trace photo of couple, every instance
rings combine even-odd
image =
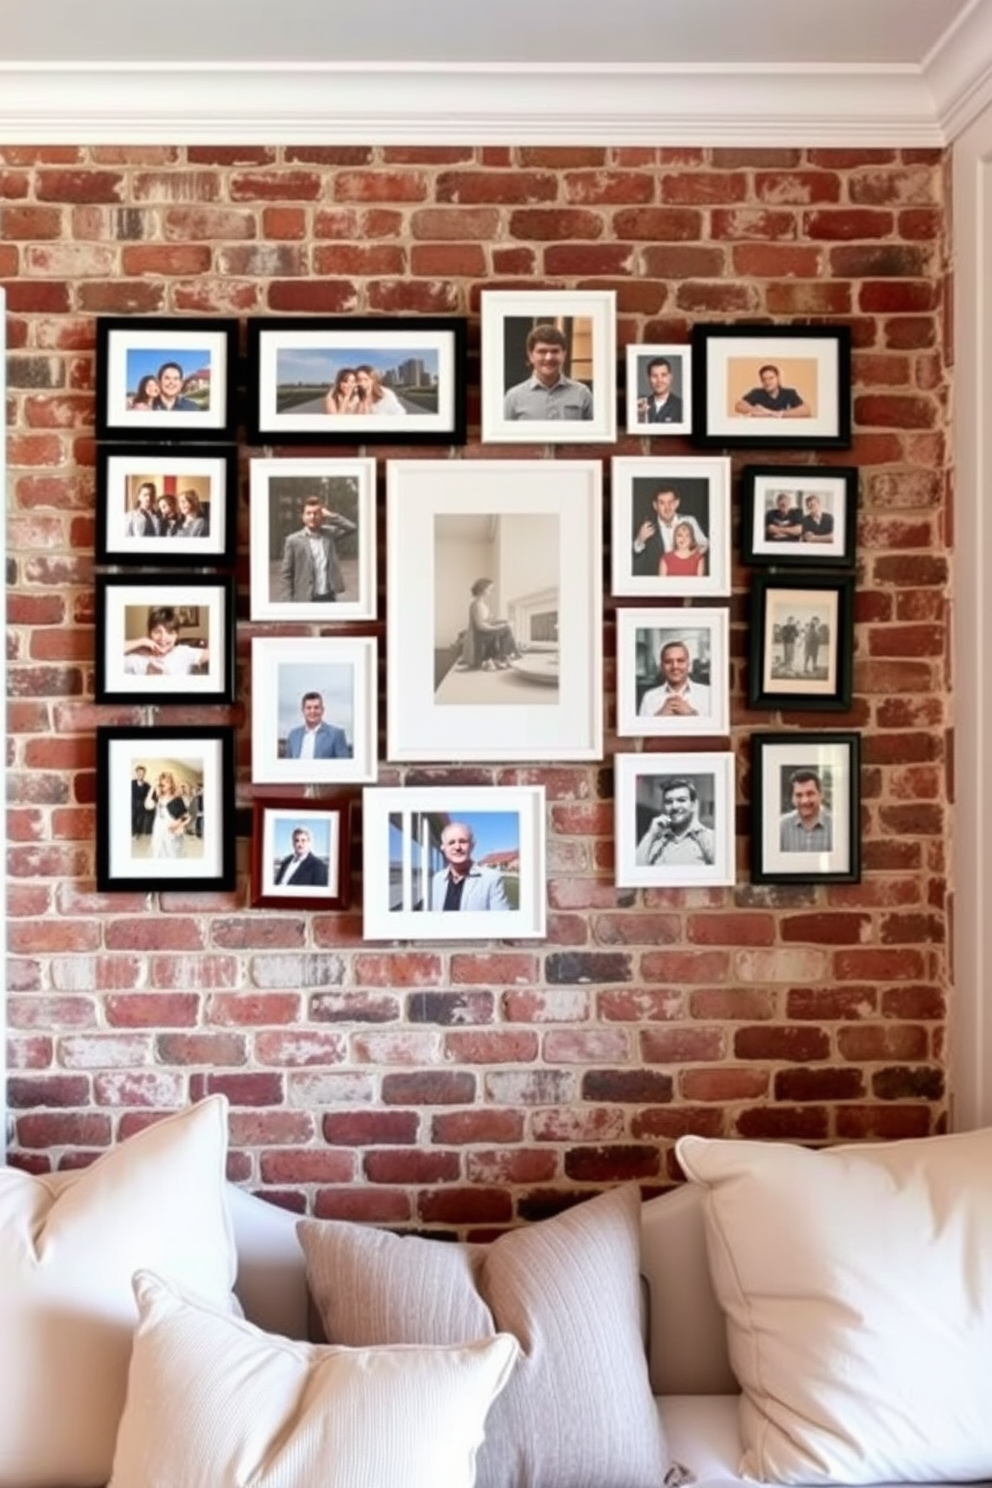
[[[373,417],[401,417],[413,414],[436,414],[438,409],[438,358],[436,350],[423,346],[411,351],[387,348],[377,350],[351,348],[347,353],[321,349],[281,348],[276,355],[276,405],[278,413],[345,415]]]

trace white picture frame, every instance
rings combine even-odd
[[[735,823],[734,756],[730,752],[666,753],[619,753],[615,758],[615,813],[616,883],[618,887],[684,887],[704,885],[730,886],[735,882]],[[676,831],[674,840],[666,846],[665,805],[685,807],[694,813],[689,833]]]
[[[627,433],[644,437],[690,435],[692,430],[692,350],[688,344],[662,343],[628,344],[625,355],[626,369],[625,401]],[[661,363],[661,373],[652,380],[652,368]]]
[[[481,419],[483,443],[604,443],[616,439],[616,389],[615,350],[616,292],[608,290],[540,291],[488,291],[481,294],[481,334],[482,354]],[[542,417],[526,410],[527,397],[521,395],[533,372],[526,337],[540,326],[553,326],[564,343],[555,370],[571,382],[571,389],[562,387],[561,396],[553,395],[552,416]]]
[[[614,457],[611,462],[612,595],[660,599],[694,596],[729,596],[731,592],[731,460],[723,456],[674,458],[652,457]],[[681,553],[678,547],[687,528],[693,545]]]
[[[249,461],[250,525],[250,611],[252,620],[288,620],[323,624],[375,619],[377,611],[376,571],[376,463],[374,458],[258,458]],[[320,497],[324,514],[315,530],[324,531],[325,582],[336,597],[331,601],[311,597],[316,573],[303,510]]]
[[[729,647],[729,617],[726,608],[637,608],[617,609],[617,734],[622,737],[676,737],[729,734],[730,724]]]
[[[363,792],[363,935],[364,939],[468,940],[543,938],[546,933],[546,799],[544,786],[494,787],[367,788]],[[438,907],[447,896],[447,865],[440,846],[445,826],[467,826],[473,867],[455,913]]]
[[[599,461],[416,461],[387,463],[388,604],[391,621],[387,631],[387,755],[394,761],[489,761],[598,759],[602,757],[601,470]]]
[[[377,779],[377,689],[378,643],[374,637],[256,637],[252,638],[252,782],[302,785],[322,783],[366,783]],[[316,757],[299,755],[307,723],[331,730],[315,743]],[[307,711],[307,694],[320,696],[320,708],[311,713]]]

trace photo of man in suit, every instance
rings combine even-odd
[[[328,887],[328,863],[313,852],[310,832],[306,828],[298,827],[293,830],[292,837],[293,852],[281,860],[277,868],[274,881],[276,885]]]
[[[691,526],[697,549],[704,554],[709,546],[708,539],[696,517],[689,512],[680,517],[681,492],[672,485],[662,485],[655,492],[651,500],[652,514],[638,524],[633,541],[633,571],[635,575],[659,576],[664,555],[671,552],[675,544],[675,533],[680,521],[686,522]]]
[[[285,538],[279,572],[279,582],[282,600],[297,602],[333,602],[347,588],[336,544],[338,539],[356,530],[357,524],[342,514],[325,508],[321,496],[309,496],[304,499],[301,513],[302,527]]]
[[[439,847],[447,865],[433,874],[429,905],[432,911],[465,911],[510,910],[511,906],[503,884],[502,875],[494,868],[482,866],[474,862],[475,837],[470,825],[459,821],[450,821],[443,827]]]
[[[304,722],[289,731],[286,742],[286,756],[290,759],[312,759],[323,760],[352,758],[353,751],[344,729],[323,721],[325,706],[322,694],[317,691],[307,691],[301,701],[301,710]]]
[[[673,388],[673,361],[667,357],[654,357],[647,361],[646,374],[650,389],[650,394],[637,398],[637,422],[651,424],[681,423],[684,418],[683,399]]]

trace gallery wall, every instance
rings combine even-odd
[[[823,1141],[937,1131],[947,1119],[948,937],[948,496],[945,158],[937,151],[443,148],[25,148],[0,148],[0,276],[7,290],[9,523],[9,809],[8,1137],[12,1160],[35,1170],[79,1164],[162,1112],[212,1089],[231,1097],[232,1176],[300,1210],[468,1230],[547,1211],[577,1192],[636,1177],[649,1190],[675,1180],[669,1144],[682,1131]],[[618,343],[687,341],[694,323],[735,320],[851,326],[853,338],[853,448],[790,458],[860,470],[853,705],[828,723],[862,737],[861,883],[755,886],[750,882],[748,737],[755,731],[821,729],[824,717],[746,707],[747,601],[755,573],[740,560],[736,480],[731,647],[731,733],[710,745],[735,753],[737,883],[733,888],[617,890],[614,883],[613,756],[640,746],[615,737],[614,600],[603,603],[607,737],[601,763],[380,766],[380,784],[544,784],[548,798],[548,937],[539,943],[363,942],[359,815],[351,910],[324,914],[250,907],[250,783],[247,447],[241,453],[237,706],[153,709],[94,704],[95,318],[106,315],[426,314],[470,316],[469,440],[452,458],[596,458],[656,456],[659,442],[623,435],[609,446],[505,447],[479,443],[479,300],[483,288],[615,289]],[[238,884],[234,893],[97,894],[95,884],[97,725],[235,724],[238,738]],[[449,453],[373,447],[382,497],[386,459]],[[383,593],[376,630],[383,650],[391,621]],[[700,453],[674,437],[664,454]]]

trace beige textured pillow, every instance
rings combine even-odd
[[[687,1176],[705,1188],[707,1243],[714,1286],[726,1315],[731,1360],[742,1387],[743,1475],[785,1483],[961,1482],[992,1477],[992,1130],[960,1135],[813,1151],[785,1144],[681,1138],[676,1151]]]
[[[457,1342],[505,1331],[517,1338],[524,1351],[508,1387],[492,1409],[477,1468],[480,1488],[659,1488],[669,1463],[650,1387],[639,1323],[639,1193],[633,1184],[588,1201],[553,1218],[507,1233],[488,1246],[465,1246],[390,1233],[345,1222],[301,1221],[299,1228],[311,1290],[329,1340],[350,1345]]]
[[[490,1403],[509,1377],[519,1348],[506,1334],[462,1346],[353,1350],[289,1341],[206,1305],[145,1271],[134,1279],[140,1313],[110,1488],[309,1488],[472,1488],[476,1453]]]
[[[139,1266],[153,1266],[221,1305],[228,1305],[237,1265],[223,1187],[227,1142],[226,1101],[218,1095],[166,1119],[129,1139],[68,1179],[37,1177],[0,1168],[0,1488],[88,1488],[107,1483],[124,1400],[132,1334],[137,1318],[131,1278]]]

